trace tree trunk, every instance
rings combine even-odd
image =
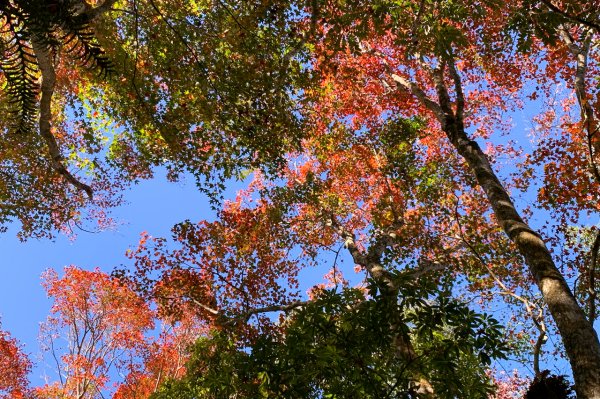
[[[600,399],[600,343],[596,332],[576,300],[562,275],[556,266],[541,236],[523,221],[508,194],[492,169],[486,156],[476,142],[469,139],[460,121],[446,114],[443,129],[452,144],[469,165],[490,202],[497,220],[511,240],[516,244],[537,284],[560,333],[574,375],[576,392],[579,399]]]
[[[557,326],[572,368],[578,399],[600,399],[600,343],[596,332],[579,305],[554,261],[541,236],[523,221],[508,193],[494,172],[486,156],[476,142],[470,139],[464,129],[463,116],[465,101],[460,76],[454,64],[454,58],[450,50],[437,67],[430,69],[431,75],[438,98],[438,103],[433,100],[415,83],[401,76],[391,74],[391,78],[402,88],[410,92],[426,107],[433,112],[452,145],[467,163],[489,200],[498,223],[515,244],[523,257],[543,296],[545,302]],[[455,92],[455,104],[451,100],[445,80],[446,72],[451,76]]]
[[[393,277],[381,264],[381,258],[386,248],[393,243],[393,238],[389,235],[379,236],[363,255],[356,245],[354,235],[343,230],[339,231],[345,241],[345,245],[352,257],[355,264],[363,266],[378,285],[382,293],[383,299],[393,304],[397,303],[399,288],[395,282]],[[419,364],[419,360],[409,336],[406,332],[407,328],[400,320],[399,315],[391,315],[390,322],[390,328],[394,335],[392,345],[395,357],[413,368],[411,377],[410,386],[412,393],[416,394],[419,399],[433,399],[437,397],[434,389],[427,376],[423,373]]]

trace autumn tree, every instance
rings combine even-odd
[[[357,3],[342,11],[343,4],[333,4],[329,15],[342,18],[364,5],[363,12],[381,13],[386,17],[355,20],[344,25],[333,23],[323,35],[323,56],[319,61],[331,93],[326,93],[334,121],[352,118],[349,126],[357,131],[365,128],[371,131],[387,119],[386,114],[407,118],[416,117],[429,119],[420,139],[445,158],[445,163],[456,162],[452,172],[453,188],[446,196],[475,196],[490,204],[480,215],[493,213],[494,218],[485,224],[497,223],[515,246],[507,245],[521,257],[514,260],[515,267],[524,263],[536,282],[560,333],[573,370],[579,397],[598,397],[599,391],[597,369],[600,353],[597,335],[582,307],[576,300],[553,258],[561,247],[547,248],[565,241],[567,226],[577,224],[582,216],[597,209],[581,197],[597,190],[598,182],[593,179],[593,148],[595,128],[585,128],[592,123],[585,110],[589,95],[584,92],[586,67],[591,69],[584,56],[593,34],[590,27],[569,23],[556,14],[556,28],[579,61],[575,70],[559,55],[566,50],[552,35],[524,45],[527,51],[523,53],[509,43],[520,44],[509,34],[512,18],[522,15],[520,10],[497,9],[492,3],[471,7],[465,4],[423,2],[405,7],[384,3],[375,7],[370,4]],[[556,77],[573,77],[576,94],[583,106],[582,120],[573,120],[568,113],[568,98],[562,102],[567,112],[558,125],[565,133],[555,142],[553,126],[541,126],[543,138],[558,145],[550,153],[541,148],[523,162],[531,176],[542,167],[546,177],[538,194],[539,204],[525,211],[549,207],[563,225],[551,225],[548,232],[538,233],[524,221],[508,191],[512,184],[530,186],[531,180],[505,179],[493,166],[499,150],[511,152],[494,146],[483,151],[475,139],[490,140],[495,132],[504,129],[502,113],[510,103],[517,104],[529,78],[541,87],[549,88],[556,81]],[[476,216],[469,209],[458,209],[457,220],[458,236],[464,238],[462,216]],[[481,251],[465,242],[466,248],[486,264],[493,251],[482,256]],[[536,59],[549,60],[549,69],[542,69]],[[582,44],[574,46],[567,40],[582,37]],[[585,158],[592,159],[591,171]],[[549,190],[557,196],[552,199],[548,197]],[[478,240],[486,235],[479,229]],[[365,110],[356,113],[357,106]],[[499,263],[506,270],[508,265]]]
[[[51,314],[42,328],[42,337],[50,363],[54,362],[56,375],[50,374],[53,380],[35,390],[36,398],[102,398],[108,391],[116,398],[148,398],[165,379],[181,377],[185,371],[185,364],[188,357],[188,348],[202,332],[202,325],[192,312],[183,312],[176,323],[174,319],[159,319],[148,303],[144,302],[135,292],[118,280],[98,270],[86,271],[72,266],[65,269],[64,276],[60,277],[55,271],[49,270],[44,277],[44,285],[53,302]],[[152,333],[156,322],[161,324],[161,330]]]
[[[86,221],[98,221],[103,225],[111,222],[105,211],[121,202],[121,191],[131,183],[152,176],[154,166],[167,166],[171,180],[185,172],[193,174],[206,192],[216,201],[226,179],[238,176],[245,168],[261,166],[275,168],[280,162],[285,151],[298,145],[301,123],[297,113],[295,81],[301,79],[301,65],[296,57],[301,42],[288,23],[289,7],[261,2],[185,2],[173,7],[171,2],[52,0],[6,2],[1,5],[3,52],[1,68],[6,85],[0,104],[9,116],[2,121],[2,172],[4,184],[0,188],[3,200],[0,216],[2,227],[14,220],[20,221],[22,237],[51,235],[58,230],[68,230]]]
[[[31,362],[23,352],[21,347],[15,338],[11,337],[10,334],[5,331],[0,330],[0,398],[13,399],[23,399],[29,397],[30,391],[29,383],[27,379],[27,376],[31,368]]]
[[[530,323],[512,336],[536,334],[532,348],[536,375],[540,376],[539,357],[546,336],[558,331],[571,365],[579,398],[600,398],[600,346],[596,332],[598,231],[588,220],[597,214],[598,166],[597,113],[598,7],[577,2],[527,1],[506,5],[490,0],[473,4],[459,1],[253,1],[185,2],[108,0],[97,5],[85,2],[12,2],[0,9],[5,19],[7,96],[1,101],[28,127],[23,139],[5,125],[6,204],[4,221],[18,217],[27,235],[82,221],[86,207],[102,219],[104,209],[118,203],[120,191],[132,182],[152,176],[154,166],[166,166],[171,179],[190,172],[216,202],[227,178],[243,178],[256,169],[254,182],[234,200],[223,205],[216,221],[184,222],[173,229],[175,244],[145,236],[129,255],[136,264],[126,283],[98,276],[100,284],[90,291],[103,298],[111,288],[131,299],[156,303],[161,314],[176,318],[191,308],[203,327],[235,332],[237,340],[230,356],[239,360],[260,336],[280,334],[282,346],[295,325],[273,322],[266,313],[310,307],[297,292],[299,272],[309,266],[328,265],[330,280],[339,281],[338,254],[356,265],[357,272],[374,287],[362,302],[386,308],[385,329],[392,364],[411,365],[406,384],[420,397],[440,397],[445,394],[430,363],[435,356],[419,340],[419,319],[407,319],[401,300],[408,298],[405,281],[429,281],[435,293],[478,297],[485,308],[505,297],[513,312]],[[105,367],[103,355],[90,364],[76,349],[64,359],[84,365],[86,377],[66,390],[93,395],[104,383],[90,367]],[[542,110],[534,117],[534,143],[521,147],[509,117],[527,104]],[[51,325],[79,331],[111,312],[71,313],[67,305]],[[98,342],[122,328],[150,328],[109,317]],[[93,296],[71,297],[56,284],[57,297],[97,305]],[[422,292],[419,303],[430,312],[439,304]],[[96,78],[93,73],[110,65],[112,78]],[[81,66],[68,61],[68,55],[85,56]],[[218,365],[227,360],[208,356],[202,361]],[[145,371],[153,374],[152,350]],[[477,339],[477,330],[469,330],[465,340]],[[474,355],[467,346],[458,352]],[[577,281],[575,296],[569,284]]]
[[[90,272],[71,267],[65,270],[65,276],[61,278],[53,271],[49,271],[44,277],[44,284],[49,296],[54,299],[54,304],[43,330],[48,350],[55,361],[59,380],[40,389],[37,395],[44,397],[96,398],[107,388],[108,374],[114,368],[125,369],[129,366],[127,362],[131,357],[127,353],[132,353],[143,343],[144,333],[154,325],[151,310],[132,291],[98,270]]]

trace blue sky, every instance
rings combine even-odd
[[[158,172],[156,179],[142,182],[127,192],[125,197],[128,203],[114,210],[113,216],[122,223],[115,229],[93,233],[81,231],[73,242],[64,236],[59,236],[55,241],[31,239],[24,243],[16,238],[17,225],[0,236],[0,267],[3,273],[0,282],[0,315],[3,329],[7,330],[25,346],[24,349],[36,363],[40,350],[38,340],[39,324],[45,320],[51,305],[40,283],[40,275],[46,269],[53,268],[61,272],[63,267],[73,264],[85,269],[92,269],[96,267],[109,271],[127,261],[124,255],[127,249],[135,246],[143,230],[154,236],[170,237],[170,229],[173,225],[186,219],[194,221],[213,217],[214,213],[211,209],[205,196],[198,192],[193,181],[170,183]],[[34,386],[42,384],[43,364],[39,364],[33,371],[30,378]]]
[[[31,239],[22,243],[16,236],[18,225],[12,226],[7,233],[0,235],[0,267],[4,275],[0,282],[0,320],[3,328],[24,345],[24,350],[35,364],[29,379],[34,387],[43,385],[45,374],[53,378],[55,368],[53,364],[45,364],[42,358],[38,337],[40,323],[46,319],[52,304],[41,285],[41,274],[50,267],[61,273],[65,266],[74,265],[89,270],[97,267],[108,272],[123,264],[129,264],[124,252],[129,248],[135,248],[141,232],[145,231],[156,237],[171,237],[171,226],[188,219],[194,222],[215,217],[215,213],[211,208],[207,197],[196,188],[193,178],[177,183],[167,182],[164,173],[157,172],[154,179],[140,182],[125,193],[126,204],[113,210],[110,214],[120,223],[116,229],[93,233],[79,231],[75,241],[60,235],[55,240]],[[321,267],[304,271],[301,276],[304,290],[315,282],[330,269],[333,261],[324,256]],[[236,190],[244,185],[239,182],[230,182],[225,193],[225,198],[233,198]],[[352,268],[348,263],[339,264],[343,259],[338,259],[338,267]]]

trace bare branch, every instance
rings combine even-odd
[[[211,314],[215,316],[220,316],[221,314],[219,310],[212,308],[208,306],[193,298],[189,298],[194,304],[200,307],[205,310]],[[169,297],[164,297],[167,298]]]
[[[547,335],[545,323],[541,322],[543,323],[536,324],[538,327],[540,333],[536,341],[533,352],[533,365],[535,376],[539,376],[541,374],[539,365],[540,361],[541,350],[543,345],[547,340]],[[540,313],[544,312],[540,308]]]
[[[225,319],[224,324],[234,324],[237,322],[242,321],[246,322],[254,315],[272,312],[288,312],[294,309],[305,306],[311,303],[311,301],[296,301],[280,305],[271,305],[263,307],[251,309],[234,316],[226,316],[219,310],[208,306],[193,298],[189,298],[193,303],[216,317]],[[168,296],[163,298],[169,298]]]
[[[442,125],[445,124],[448,117],[455,116],[451,106],[451,102],[449,93],[446,84],[444,80],[444,73],[448,62],[444,59],[437,67],[433,69],[432,77],[438,97],[438,103],[444,115],[444,119],[442,121]]]
[[[456,94],[456,110],[455,115],[457,119],[460,123],[463,123],[465,102],[461,79],[455,65],[453,56],[451,54],[451,57],[447,65],[448,65],[449,71],[454,83],[454,86]]]
[[[410,277],[413,279],[417,279],[424,275],[432,272],[446,269],[449,266],[440,262],[426,259],[420,259],[417,267],[410,272]]]
[[[272,305],[259,308],[251,309],[237,316],[230,320],[230,322],[234,322],[236,320],[242,319],[247,322],[252,316],[259,314],[273,312],[288,312],[292,310],[306,306],[313,301],[295,301],[284,305]]]
[[[596,235],[591,251],[591,265],[588,271],[588,318],[592,324],[596,318],[596,299],[597,295],[595,287],[596,285],[595,278],[596,280],[596,273],[598,257],[598,253],[600,250],[600,230]]]

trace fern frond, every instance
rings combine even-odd
[[[12,18],[4,17],[3,23],[4,29],[1,36],[0,46],[4,55],[0,61],[0,68],[4,73],[6,80],[6,86],[5,90],[9,97],[9,102],[12,113],[12,123],[14,130],[20,133],[30,132],[34,128],[37,111],[36,107],[39,90],[38,80],[39,72],[35,55],[29,41],[30,34],[24,22],[14,16]]]
[[[113,71],[113,65],[98,42],[87,17],[74,14],[68,1],[57,1],[53,2],[36,0],[0,3],[0,70],[4,73],[6,80],[5,91],[8,95],[11,114],[11,126],[18,132],[23,133],[35,130],[38,97],[40,90],[38,81],[40,74],[36,57],[32,47],[32,41],[54,53],[61,46],[67,53],[81,64],[89,68],[98,70],[100,75],[107,76]]]
[[[93,30],[87,21],[87,19],[80,16],[72,16],[61,20],[60,28],[63,34],[60,40],[66,52],[83,65],[89,68],[97,69],[100,75],[105,76],[110,75],[113,71],[113,64],[97,41]]]

